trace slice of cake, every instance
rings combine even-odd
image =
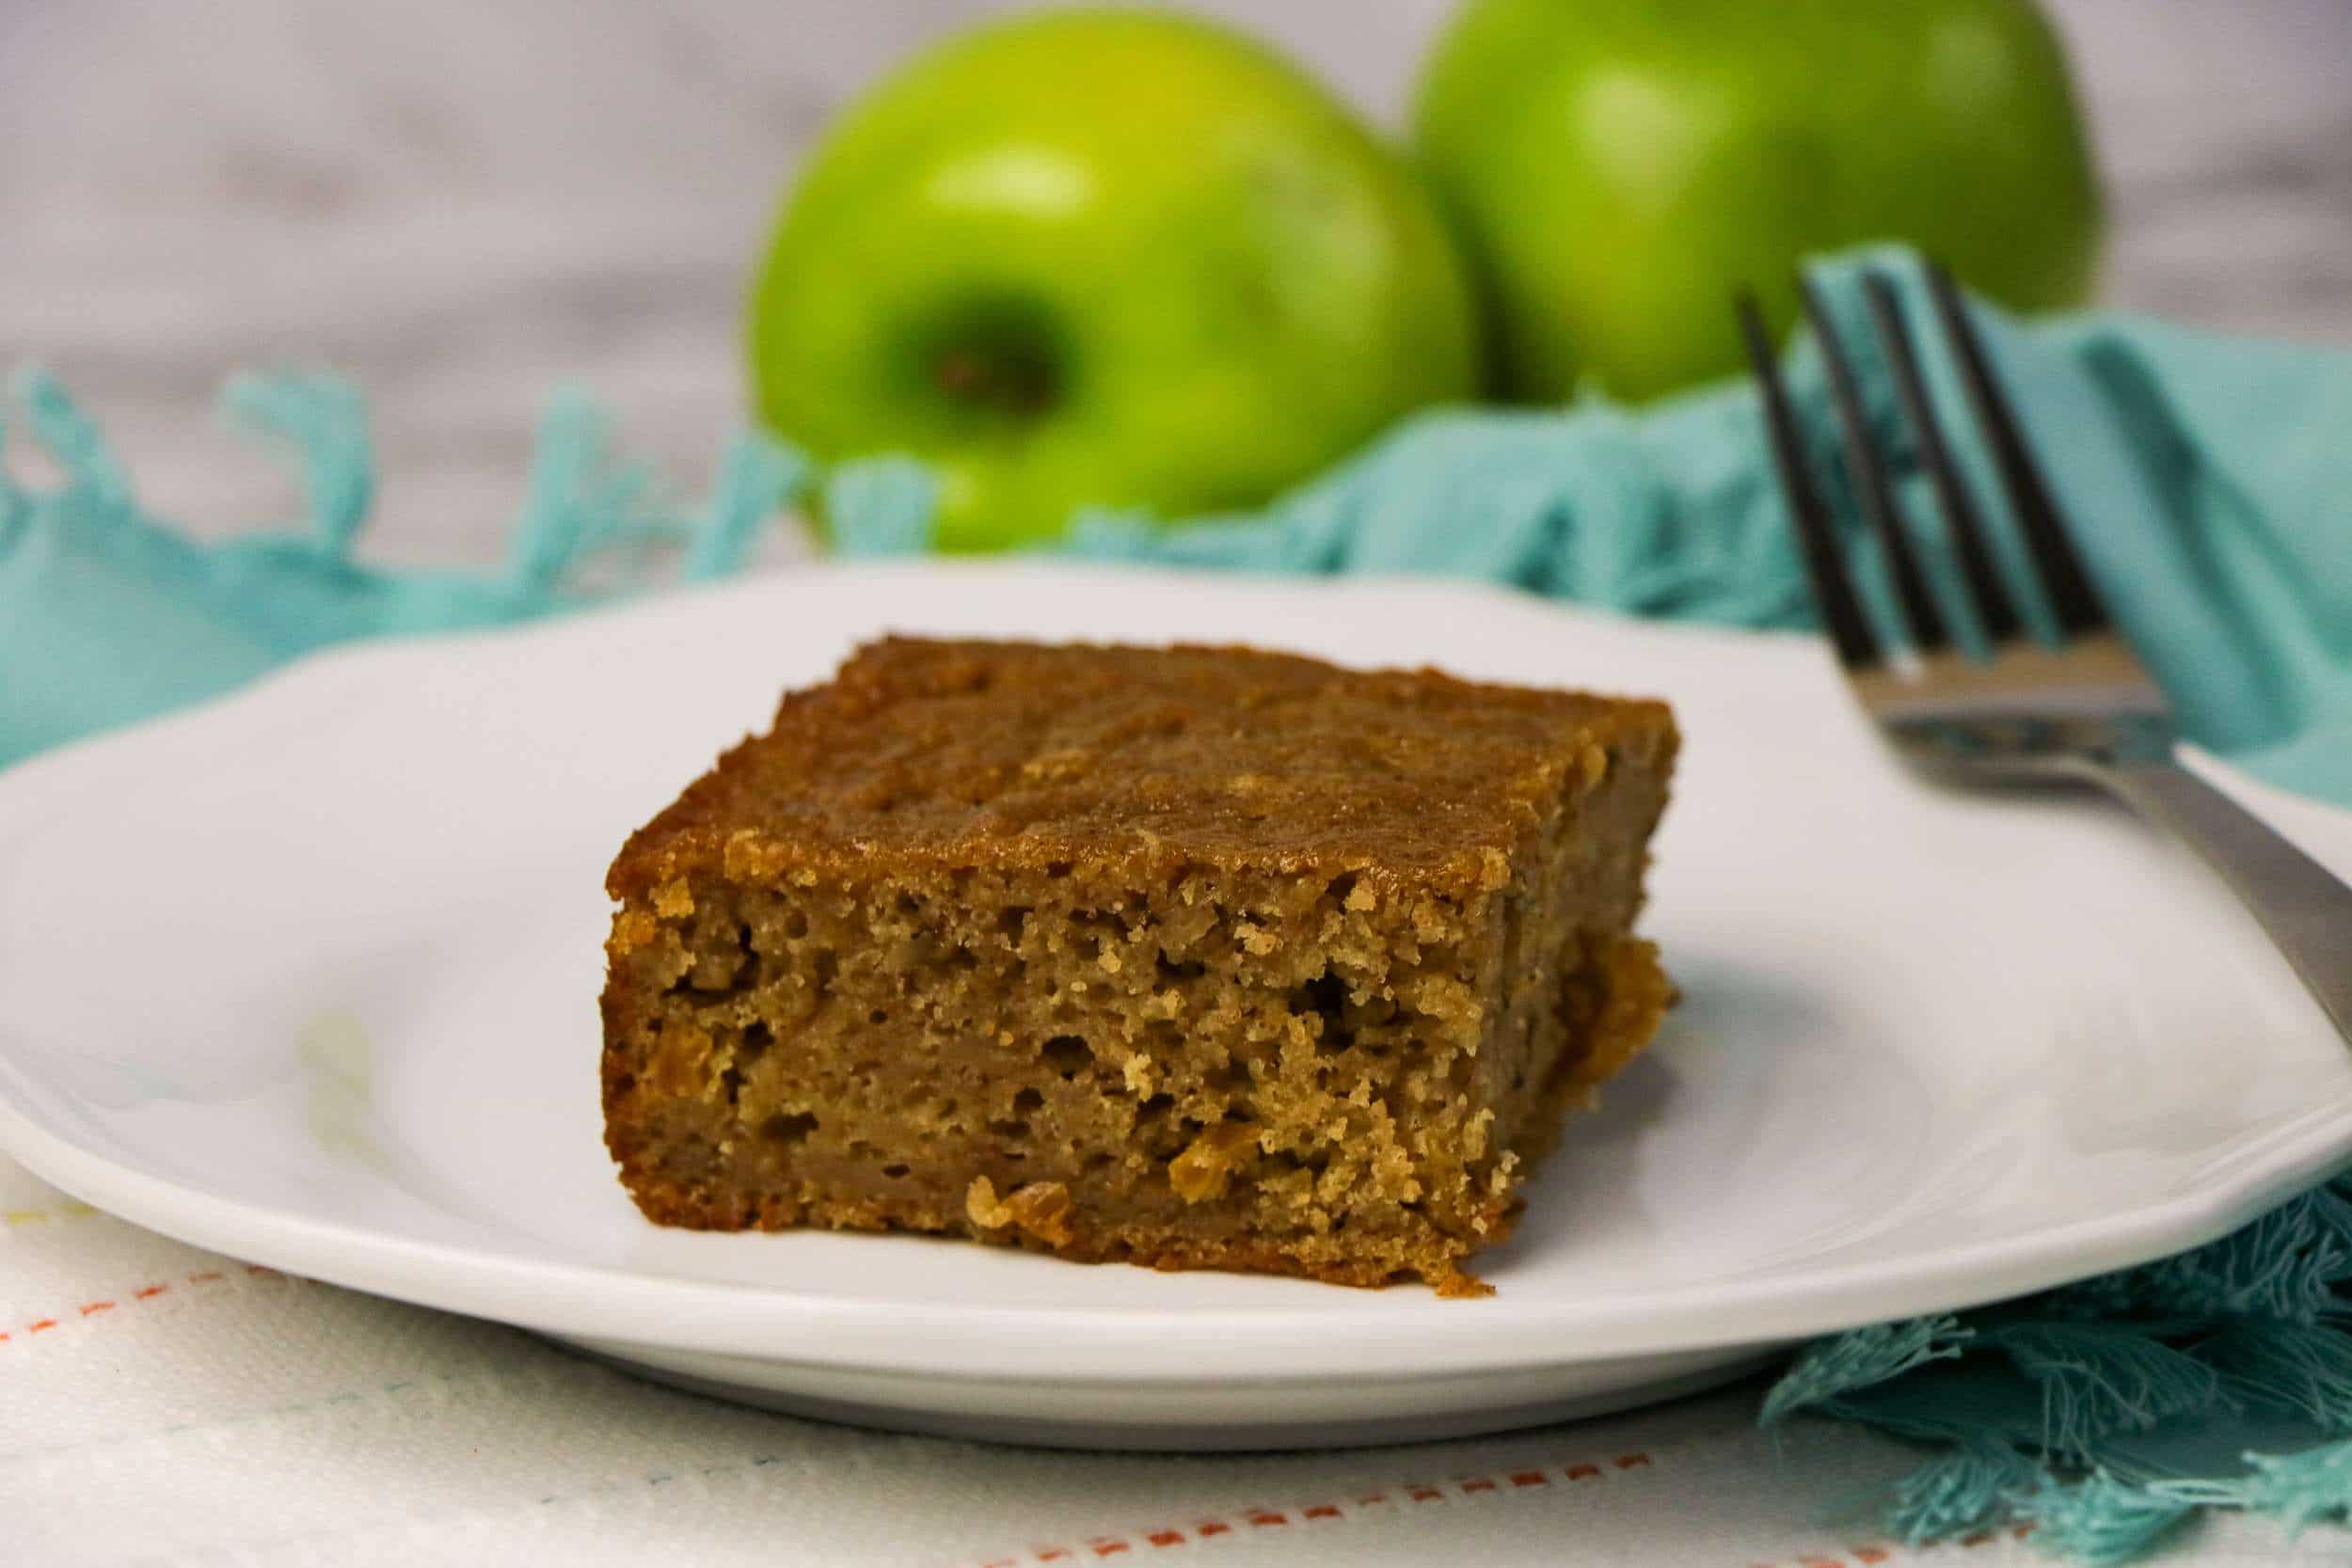
[[[1568,1112],[1646,1044],[1671,994],[1650,945],[1629,935],[1678,737],[1663,705],[1468,683],[1433,673],[1363,673],[1244,648],[1065,646],[890,640],[861,649],[828,685],[786,696],[769,734],[742,742],[628,842],[613,864],[602,1078],[608,1145],[639,1208],[655,1222],[709,1228],[824,1227],[954,1233],[1091,1259],[1284,1273],[1363,1286],[1417,1276],[1450,1293],[1480,1290],[1461,1260],[1507,1235],[1518,1189]]]

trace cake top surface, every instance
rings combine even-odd
[[[771,731],[739,743],[627,844],[607,879],[614,897],[634,897],[679,872],[747,851],[768,867],[860,865],[885,871],[893,861],[1008,867],[1120,862],[1344,870],[1492,885],[1495,866],[1564,784],[1596,782],[1624,748],[1648,754],[1673,743],[1673,721],[1663,704],[1470,683],[1431,671],[1355,672],[1306,657],[1235,647],[1063,645],[890,638],[861,647],[825,686],[786,694]]]

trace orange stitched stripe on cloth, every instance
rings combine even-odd
[[[1851,1563],[1867,1567],[1891,1561],[1891,1553],[1887,1547],[1877,1545],[1861,1545],[1848,1548],[1849,1558],[1816,1555],[1800,1556],[1788,1568],[1851,1568]],[[1984,1531],[1963,1538],[1953,1544],[1965,1547],[1981,1546],[2001,1538],[1995,1532]],[[2030,1525],[2011,1526],[2008,1532],[2011,1538],[2023,1539],[2033,1531]],[[1751,1564],[1749,1568],[1783,1568],[1777,1564],[1759,1562]]]
[[[182,1281],[160,1281],[142,1286],[127,1293],[132,1303],[151,1301],[170,1291],[176,1285],[195,1287],[222,1282],[227,1276],[219,1271],[206,1270],[190,1274]],[[80,1303],[72,1310],[72,1316],[85,1319],[114,1311],[121,1303],[120,1298],[102,1298]],[[60,1327],[60,1318],[50,1315],[25,1323],[19,1331],[27,1337]],[[261,1265],[246,1265],[246,1272],[256,1277],[280,1279],[288,1277],[278,1271]],[[0,1344],[10,1340],[11,1333],[0,1330]]]
[[[968,1568],[1019,1568],[1023,1562],[1044,1564],[1070,1562],[1084,1557],[1102,1559],[1131,1553],[1138,1540],[1155,1548],[1172,1547],[1232,1533],[1239,1525],[1258,1528],[1287,1527],[1297,1521],[1337,1520],[1345,1516],[1345,1506],[1333,1500],[1304,1505],[1290,1511],[1261,1507],[1243,1511],[1236,1519],[1209,1519],[1194,1525],[1189,1535],[1183,1528],[1162,1528],[1127,1536],[1094,1537],[1082,1545],[1034,1546],[1027,1558],[976,1560]],[[1552,1480],[1547,1468],[1533,1468],[1494,1475],[1458,1478],[1452,1483],[1464,1495],[1515,1493],[1549,1487]],[[1636,1450],[1603,1461],[1581,1462],[1555,1466],[1567,1481],[1598,1479],[1605,1475],[1604,1465],[1621,1471],[1653,1466],[1652,1454]],[[1450,1495],[1440,1487],[1421,1482],[1364,1493],[1355,1506],[1367,1509],[1387,1505],[1397,1495],[1415,1502],[1447,1502]],[[1794,1568],[1848,1568],[1840,1560],[1806,1559]],[[1864,1549],[1856,1552],[1857,1560],[1866,1564],[1883,1560],[1883,1553],[1866,1557]]]

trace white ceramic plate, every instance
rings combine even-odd
[[[239,696],[0,774],[0,1146],[67,1190],[155,1229],[288,1271],[544,1331],[668,1377],[793,1407],[914,1427],[1059,1442],[1232,1447],[1396,1438],[1494,1428],[1647,1397],[1745,1368],[1798,1336],[2024,1292],[2205,1241],[2352,1157],[2352,1060],[2259,934],[2193,863],[2097,800],[1946,795],[1911,783],[1876,749],[1816,641],[1634,625],[1485,589],[1422,584],[1323,585],[1015,565],[805,570],[512,633],[359,648],[309,660]],[[625,835],[742,732],[763,725],[781,687],[820,680],[853,641],[888,629],[1282,644],[1358,664],[1433,662],[1467,674],[1665,695],[1688,737],[1645,923],[1688,994],[1658,1045],[1543,1170],[1517,1240],[1482,1262],[1492,1299],[1098,1266],[912,1237],[689,1235],[646,1226],[624,1197],[601,1148],[596,1085],[603,867]],[[2265,813],[2341,871],[2352,869],[2352,816],[2255,790]]]

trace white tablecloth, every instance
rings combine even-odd
[[[1753,1386],[1626,1416],[1449,1445],[1223,1458],[1075,1454],[879,1433],[750,1411],[643,1384],[519,1332],[305,1281],[183,1245],[80,1206],[0,1157],[0,1565],[54,1568],[88,1564],[530,1564],[797,1568],[1029,1568],[1029,1564],[1405,1565],[1672,1564],[1678,1568],[1884,1568],[1932,1562],[1981,1567],[2047,1560],[2011,1535],[1911,1552],[1836,1514],[1916,1457],[1894,1442],[1823,1423],[1757,1433]],[[2231,1520],[2201,1528],[2165,1559],[2224,1565],[2345,1560],[2345,1535],[2321,1530],[2290,1547],[2266,1527]]]

